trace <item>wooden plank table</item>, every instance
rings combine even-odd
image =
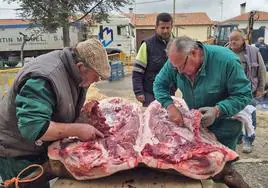
[[[53,188],[63,188],[61,187],[68,188],[203,188],[201,180],[195,180],[182,176],[159,171],[147,168],[140,168],[138,169],[134,169],[126,171],[119,172],[110,176],[94,180],[86,181],[79,181],[68,179],[58,179],[54,184]]]

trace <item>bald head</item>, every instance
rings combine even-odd
[[[232,38],[239,37],[243,40],[247,39],[246,38],[246,37],[245,33],[241,30],[234,30],[230,33],[229,38],[232,37]]]
[[[234,32],[233,30],[229,36],[229,39],[230,47],[234,52],[238,52],[242,50],[245,43],[245,38],[243,32],[238,30],[235,30]]]

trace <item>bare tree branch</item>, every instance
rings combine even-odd
[[[28,35],[21,32],[18,33],[23,36],[23,41],[21,47],[20,59],[21,59],[22,66],[24,66],[24,47],[28,41],[30,41],[34,39],[35,39],[42,34],[42,32],[40,29],[39,32],[35,34],[31,34],[31,35],[29,38]]]
[[[51,32],[55,32],[59,28],[63,28],[63,46],[70,46],[70,40],[69,29],[70,25],[83,19],[90,13],[94,16],[94,21],[99,22],[103,21],[103,20],[107,21],[108,15],[110,11],[117,9],[124,6],[135,0],[72,0],[19,0],[3,0],[5,1],[18,3],[20,5],[19,10],[19,14],[23,19],[30,20],[34,27],[39,25],[47,31]],[[74,21],[70,21],[70,18],[74,17],[76,19],[76,15],[79,13],[85,14],[76,20]]]
[[[77,22],[83,19],[91,12],[105,0],[101,0],[93,7],[81,17],[78,19],[72,22],[73,23]]]

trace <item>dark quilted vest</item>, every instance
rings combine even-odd
[[[86,90],[82,89],[78,87],[81,78],[78,71],[75,68],[70,49],[66,48],[64,50],[52,52],[38,57],[28,64],[23,67],[17,75],[14,82],[7,95],[0,103],[0,157],[14,157],[28,155],[38,155],[44,152],[46,148],[43,146],[38,146],[33,142],[31,142],[20,135],[17,125],[18,120],[16,116],[16,110],[15,99],[20,87],[27,79],[35,77],[41,77],[49,81],[52,88],[56,96],[56,108],[53,112],[52,121],[67,123],[73,122],[79,114],[81,108],[85,100]]]
[[[153,35],[153,36],[145,40],[147,48],[147,65],[145,73],[144,82],[144,91],[147,92],[154,94],[153,93],[153,83],[157,74],[158,74],[161,69],[167,60],[168,58],[166,52],[167,43],[159,38],[157,35]]]

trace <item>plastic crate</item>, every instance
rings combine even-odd
[[[109,79],[109,81],[118,80],[120,80],[123,76],[124,78],[124,67],[121,61],[115,60],[117,61],[112,61],[110,62],[111,68],[111,75]]]
[[[115,76],[111,76],[109,77],[109,81],[111,81],[120,80],[121,78],[117,75]]]
[[[118,76],[122,78],[122,77],[126,76],[124,75],[124,71],[123,66],[121,69],[117,71]]]
[[[111,64],[111,69],[117,69],[122,67],[120,63],[116,63],[118,64]]]

